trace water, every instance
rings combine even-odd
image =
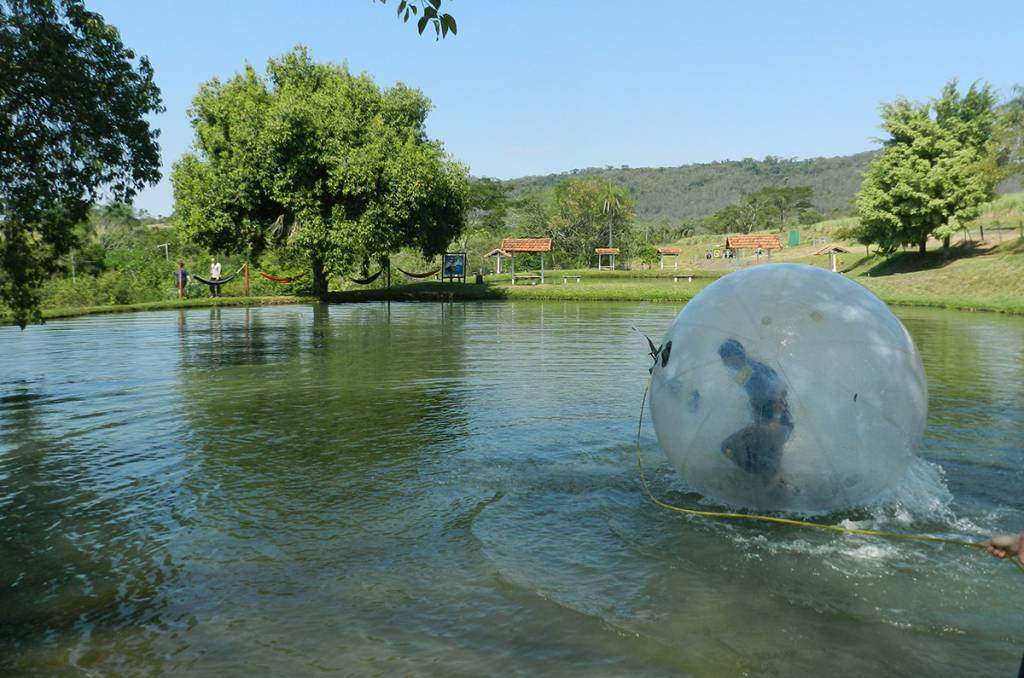
[[[674,305],[549,302],[268,307],[99,316],[0,331],[0,673],[60,675],[163,674],[188,676],[357,674],[468,675],[501,672],[556,675],[1013,675],[1024,649],[1022,577],[1015,568],[964,548],[851,537],[773,525],[708,522],[664,511],[645,500],[637,479],[633,440],[649,359],[632,325],[658,339],[679,310]],[[924,358],[931,390],[928,438],[916,471],[885,504],[824,519],[835,524],[980,539],[994,531],[1023,529],[1024,320],[991,315],[900,310]],[[678,504],[701,505],[666,465],[648,420],[640,440],[655,493]]]

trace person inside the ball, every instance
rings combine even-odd
[[[786,399],[787,391],[785,384],[771,367],[748,356],[742,343],[731,338],[724,341],[719,347],[718,353],[724,365],[735,374],[735,382],[745,390],[753,417],[752,423],[730,435],[722,442],[721,449],[722,453],[745,471],[763,480],[767,486],[775,486],[781,481],[780,474],[781,460],[783,449],[792,432],[794,424]]]

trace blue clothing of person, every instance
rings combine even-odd
[[[188,283],[189,275],[188,271],[183,267],[176,270],[174,274],[176,285],[180,287],[184,287]]]
[[[719,346],[719,355],[726,367],[736,372],[735,382],[743,387],[748,397],[753,418],[753,423],[733,433],[722,442],[721,452],[744,470],[770,483],[778,477],[783,449],[793,429],[794,424],[786,400],[787,393],[785,385],[772,368],[748,357],[742,344],[734,339],[728,339]]]
[[[786,389],[776,372],[770,367],[758,361],[747,359],[747,364],[737,373],[737,382],[742,384],[748,397],[755,424],[777,423],[792,428],[793,424],[786,400]]]

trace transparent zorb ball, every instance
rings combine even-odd
[[[836,273],[805,265],[767,264],[732,273],[710,285],[684,307],[664,337],[652,374],[650,406],[657,437],[672,464],[692,489],[725,504],[760,510],[829,511],[868,503],[881,492],[901,480],[920,443],[927,416],[927,386],[920,358],[908,332],[883,302],[866,289]]]

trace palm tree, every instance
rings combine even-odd
[[[613,237],[612,226],[614,218],[622,213],[624,207],[626,202],[625,197],[621,188],[609,183],[604,188],[604,194],[602,206],[602,212],[606,216],[608,224],[608,248],[613,247]]]

